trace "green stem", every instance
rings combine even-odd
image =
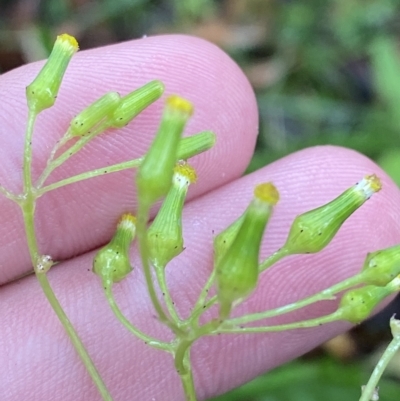
[[[39,178],[35,188],[40,188],[52,172],[58,167],[65,162],[71,157],[84,147],[89,141],[99,134],[104,131],[109,127],[108,123],[103,123],[96,129],[91,133],[87,135],[82,137],[74,144],[63,153],[59,157],[54,160],[50,161],[47,165],[45,169]]]
[[[134,335],[145,342],[146,344],[151,346],[157,349],[163,350],[168,352],[172,352],[171,346],[167,343],[158,340],[145,334],[130,323],[129,321],[124,315],[116,303],[112,290],[112,286],[105,286],[104,289],[106,297],[111,308],[113,312],[119,321]]]
[[[139,203],[137,221],[137,235],[141,259],[147,287],[151,301],[160,321],[166,325],[177,334],[184,334],[166,315],[157,296],[153,282],[149,262],[149,254],[147,240],[147,228],[146,228],[149,217],[149,209],[148,205],[140,205]]]
[[[128,169],[133,168],[137,168],[140,164],[143,158],[138,158],[140,159],[136,159],[104,167],[76,175],[59,181],[41,188],[37,190],[37,197],[41,196],[45,193],[61,187],[85,180],[95,177]]]
[[[104,401],[112,401],[112,397],[105,386],[101,378],[85,348],[57,299],[52,289],[45,273],[41,273],[35,268],[40,255],[36,239],[34,227],[34,218],[36,198],[32,191],[32,179],[31,175],[32,153],[32,139],[34,123],[36,118],[36,114],[33,110],[29,109],[28,120],[25,138],[23,169],[23,180],[24,196],[18,202],[22,210],[27,241],[32,264],[34,266],[35,274],[44,293],[49,303],[58,317],[69,337],[88,372],[99,391]]]
[[[230,320],[230,324],[236,325],[240,325],[276,316],[288,313],[320,301],[332,300],[336,299],[334,295],[350,287],[352,287],[360,283],[360,275],[356,275],[337,284],[314,295],[284,306],[263,312],[251,314],[233,319]]]
[[[283,258],[289,255],[289,252],[285,249],[287,248],[280,248],[275,252],[263,261],[259,266],[259,272],[263,272],[264,271]]]
[[[341,313],[334,312],[332,314],[300,322],[285,324],[274,326],[252,327],[235,327],[231,328],[223,326],[228,325],[232,325],[232,321],[236,319],[234,319],[225,321],[220,328],[211,333],[212,335],[222,333],[228,333],[232,334],[239,333],[255,333],[274,332],[283,331],[301,328],[307,328],[319,326],[339,320],[341,317]]]
[[[185,396],[186,401],[196,401],[197,399],[194,384],[193,374],[192,372],[190,358],[190,348],[193,342],[194,341],[188,340],[182,340],[179,345],[176,351],[175,358],[175,366],[181,381]]]
[[[132,168],[136,168],[139,167],[143,159],[143,157],[105,167],[76,175],[41,188],[37,188],[37,197],[41,196],[45,193],[58,188],[77,182],[106,174],[120,171]],[[177,159],[184,160],[201,153],[209,149],[212,145],[202,146],[202,139],[210,135],[215,136],[210,132],[206,131],[194,135],[194,136],[181,139],[178,150],[178,155]]]
[[[112,401],[112,398],[101,378],[101,377],[83,344],[61,306],[54,293],[47,278],[46,274],[37,272],[35,268],[35,274],[44,293],[49,303],[53,309],[67,333],[71,341],[98,390],[104,401]],[[39,252],[34,231],[34,204],[35,200],[31,194],[21,206],[24,218],[25,229],[32,263],[34,267],[39,256]]]
[[[26,128],[24,148],[23,169],[23,175],[24,195],[31,191],[32,185],[31,171],[32,159],[32,143],[33,129],[37,115],[35,111],[29,108],[28,113],[27,128]]]
[[[205,304],[206,299],[209,293],[209,291],[211,287],[214,282],[215,276],[215,270],[214,268],[200,294],[198,299],[195,304],[191,317],[188,319],[192,322],[198,321],[198,319],[204,311],[206,305]]]
[[[189,320],[192,322],[198,321],[201,315],[217,303],[218,299],[216,295],[212,297],[206,302],[205,301],[206,297],[215,277],[215,268],[209,278],[193,310],[193,313]],[[285,249],[281,248],[273,254],[264,260],[259,266],[259,271],[262,272],[280,260],[284,257],[288,255],[288,253]],[[235,303],[234,306],[236,306],[240,303]]]
[[[363,388],[361,397],[359,401],[369,401],[373,399],[372,396],[383,373],[391,359],[396,355],[400,348],[400,337],[394,337],[387,347],[384,353],[381,357],[374,370],[366,386]]]
[[[17,203],[19,203],[20,200],[18,196],[7,190],[7,189],[0,185],[0,193],[4,195],[7,198]]]
[[[178,315],[168,287],[166,281],[165,267],[155,266],[155,269],[160,289],[163,295],[166,306],[171,317],[175,322],[178,326],[181,322],[181,319]]]

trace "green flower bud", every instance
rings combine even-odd
[[[150,205],[160,198],[166,195],[171,185],[174,165],[177,161],[177,152],[181,136],[186,123],[193,111],[193,107],[190,102],[177,96],[172,96],[168,98],[159,129],[157,134],[138,171],[136,180],[137,184],[139,200],[144,205]]]
[[[123,97],[119,105],[115,110],[112,116],[111,122],[111,126],[117,128],[121,128],[127,125],[130,121],[151,104],[155,101],[160,98],[164,91],[164,86],[162,82],[157,80],[155,80],[148,83],[136,90]]]
[[[334,200],[323,206],[305,213],[296,217],[291,227],[286,243],[284,247],[289,254],[316,253],[323,249],[333,238],[346,219],[376,192],[381,189],[381,183],[376,175],[367,176],[351,188],[347,190]]]
[[[36,113],[40,113],[43,110],[52,106],[55,102],[63,76],[72,57],[79,48],[78,44],[75,38],[67,34],[63,34],[58,36],[48,60],[35,79],[26,89],[26,93],[29,109]]]
[[[157,268],[163,268],[175,257],[180,254],[183,250],[182,219],[182,212],[188,188],[190,184],[196,182],[196,173],[193,167],[186,163],[178,163],[175,168],[172,180],[172,185],[156,217],[148,230],[148,245],[153,265]]]
[[[245,212],[240,217],[224,230],[215,237],[213,242],[214,252],[214,265],[218,265],[219,262],[225,254],[226,252],[231,246],[236,236],[245,217]]]
[[[110,117],[121,101],[120,95],[116,92],[109,92],[98,99],[82,111],[70,122],[69,133],[70,137],[83,136],[87,134],[101,122]]]
[[[397,276],[400,274],[400,244],[392,247],[374,252],[368,254],[363,266],[361,274],[361,277],[364,283],[379,286],[385,286]]]
[[[129,249],[136,232],[136,218],[130,214],[123,214],[118,223],[116,231],[110,242],[108,244],[98,251],[93,260],[93,272],[102,278],[103,284],[105,286],[110,286],[114,283],[119,281],[126,277],[132,270],[129,258]]]
[[[225,252],[216,265],[216,278],[217,294],[220,305],[220,318],[224,319],[229,316],[232,303],[237,300],[245,298],[255,289],[258,279],[259,252],[264,231],[272,211],[273,205],[275,205],[279,199],[279,194],[275,187],[271,183],[259,184],[255,189],[253,199],[245,211],[242,223],[239,228],[230,246]]]
[[[388,287],[381,287],[370,285],[363,287],[349,290],[342,296],[337,313],[340,319],[346,320],[352,323],[359,323],[369,317],[374,308],[385,298],[393,292],[392,288]]]
[[[178,146],[178,153],[177,160],[186,160],[196,155],[206,151],[212,148],[216,141],[216,136],[213,132],[209,131],[204,131],[197,134],[187,137],[181,139]]]

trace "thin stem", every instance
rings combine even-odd
[[[198,320],[202,314],[203,314],[215,304],[216,304],[218,300],[217,296],[212,296],[206,303],[205,301],[206,297],[215,277],[215,268],[209,278],[205,286],[200,295],[200,296],[193,309],[193,313],[190,319],[192,322]],[[263,261],[259,266],[259,271],[262,272],[280,260],[284,257],[288,255],[288,253],[285,248],[281,248]],[[236,306],[241,302],[233,304]]]
[[[195,304],[192,315],[189,319],[193,321],[196,319],[197,320],[203,312],[203,307],[205,306],[205,302],[208,295],[211,287],[214,282],[215,276],[215,270],[214,268],[209,277],[200,294],[198,299]]]
[[[39,178],[35,188],[41,188],[45,181],[54,170],[69,159],[69,158],[75,154],[85,146],[89,141],[102,132],[106,130],[109,126],[108,122],[104,122],[99,127],[89,134],[78,139],[78,141],[69,148],[57,158],[49,163],[48,164],[43,172]]]
[[[387,366],[390,361],[400,349],[400,336],[395,336],[389,344],[381,357],[374,370],[366,386],[363,388],[361,397],[359,401],[369,401],[373,399],[372,396],[383,373]]]
[[[252,314],[236,318],[230,320],[230,323],[234,325],[240,325],[276,316],[288,313],[320,301],[332,300],[336,299],[334,295],[350,287],[352,287],[360,283],[360,275],[356,275],[337,284],[316,294],[311,296],[287,305],[266,311]]]
[[[18,196],[11,192],[7,190],[7,189],[0,185],[0,193],[4,195],[7,198],[17,203],[19,202],[19,200]]]
[[[158,349],[170,352],[172,352],[171,346],[167,343],[158,340],[152,337],[147,335],[135,327],[130,322],[121,311],[116,303],[111,286],[105,286],[104,289],[107,300],[113,312],[119,321],[134,335],[145,342],[146,344]]]
[[[69,133],[69,129],[63,136],[62,138],[57,141],[52,150],[49,156],[48,160],[46,164],[46,167],[50,165],[50,164],[54,159],[54,157],[58,150],[70,140],[72,139],[72,137]]]
[[[29,108],[28,113],[28,117],[26,130],[25,137],[24,149],[23,168],[23,174],[24,194],[31,190],[32,186],[31,170],[32,160],[32,143],[33,129],[37,115],[33,109]]]
[[[184,392],[186,401],[197,401],[190,359],[190,348],[194,341],[195,340],[182,340],[179,344],[176,350],[175,357],[175,367],[180,378]]]
[[[88,372],[102,397],[104,401],[112,401],[112,397],[108,391],[84,346],[58,301],[52,289],[45,273],[40,273],[36,268],[36,264],[40,254],[38,248],[34,226],[34,218],[36,198],[32,191],[32,179],[31,175],[32,153],[32,139],[34,123],[36,118],[36,113],[33,109],[29,109],[28,116],[28,120],[25,137],[23,168],[23,179],[24,197],[18,201],[22,211],[27,241],[32,264],[34,266],[35,274],[44,293],[49,303],[58,317]]]
[[[140,158],[116,164],[110,166],[106,166],[101,168],[86,172],[64,179],[44,187],[37,190],[37,197],[41,196],[45,193],[61,187],[85,180],[95,177],[128,169],[133,168],[139,167],[142,160],[142,158]]]
[[[155,309],[160,321],[166,325],[177,334],[179,333],[184,334],[166,315],[157,296],[153,282],[149,262],[149,254],[147,240],[147,230],[146,226],[149,218],[149,209],[148,205],[143,205],[139,204],[137,220],[137,234],[142,265],[145,275],[146,283],[150,298],[154,308]]]
[[[112,401],[112,398],[101,378],[101,377],[74,328],[63,310],[54,293],[47,278],[46,274],[37,272],[35,268],[35,274],[44,293],[49,303],[53,309],[67,333],[71,341],[83,363],[102,397],[104,401]],[[39,256],[39,252],[34,231],[34,218],[35,200],[30,193],[26,200],[21,206],[23,212],[26,235],[33,266],[35,266]]]
[[[273,326],[251,327],[223,327],[227,325],[232,325],[232,320],[227,320],[222,324],[220,328],[211,333],[212,335],[222,333],[228,333],[232,334],[239,333],[255,333],[274,332],[283,331],[301,328],[308,328],[313,327],[320,326],[324,324],[333,322],[340,319],[341,315],[340,313],[334,312],[332,314],[304,321],[287,324]]]
[[[283,258],[289,255],[289,253],[286,248],[280,248],[275,252],[263,261],[259,266],[259,272],[263,272],[264,271]]]
[[[76,175],[41,188],[37,188],[37,197],[41,196],[45,193],[58,188],[77,182],[98,176],[101,176],[108,173],[112,173],[132,168],[138,168],[145,157],[139,158],[105,167]],[[199,147],[198,143],[192,141],[198,137],[199,141],[207,132],[203,132],[190,137],[182,138],[178,150],[178,160],[184,160],[195,155],[203,152],[209,149],[209,147]]]
[[[167,285],[166,280],[165,267],[163,267],[155,266],[155,269],[160,289],[163,295],[166,306],[171,317],[175,322],[178,326],[181,321],[181,319],[178,315],[175,306],[174,307],[175,304],[172,299],[171,294]]]

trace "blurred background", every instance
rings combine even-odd
[[[240,65],[254,87],[258,100],[260,119],[260,133],[255,154],[248,171],[302,148],[322,144],[335,144],[355,149],[374,159],[400,184],[400,0],[25,0],[0,0],[0,73],[5,72],[26,63],[47,57],[57,33],[67,32],[77,37],[82,49],[90,48],[149,35],[168,33],[184,33],[202,37],[220,46]],[[213,401],[255,401],[358,400],[360,392],[360,384],[365,383],[383,347],[390,339],[389,318],[400,306],[399,298],[378,316],[350,332],[335,339],[309,354]],[[390,367],[381,383],[381,400],[400,401],[400,354]]]

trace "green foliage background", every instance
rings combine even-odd
[[[21,64],[46,57],[51,47],[55,34],[66,31],[76,36],[83,49],[159,33],[185,33],[203,36],[224,48],[242,67],[253,84],[257,95],[261,125],[256,151],[248,171],[256,169],[291,152],[310,146],[331,144],[349,147],[361,152],[379,162],[400,185],[400,57],[399,49],[400,27],[400,0],[127,0],[62,0],[22,1],[0,0],[0,71],[4,72]],[[296,361],[215,400],[278,401],[358,400],[360,384],[366,382],[371,366],[366,369],[363,360],[353,360],[345,364],[327,356]],[[381,382],[381,400],[399,400],[400,388],[398,380]]]

